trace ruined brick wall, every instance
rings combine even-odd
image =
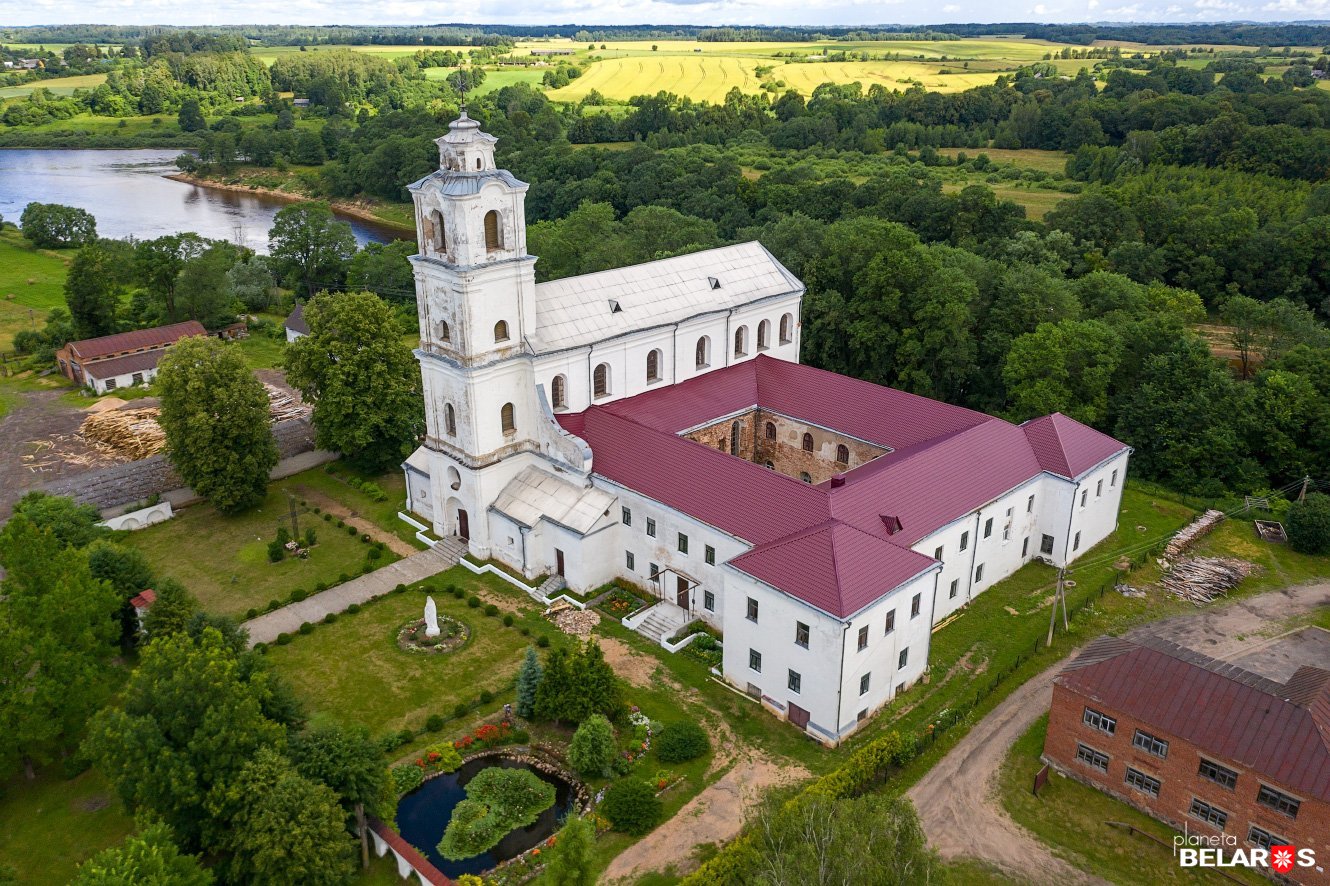
[[[142,500],[154,495],[182,488],[186,485],[165,456],[160,454],[145,459],[116,465],[63,478],[44,487],[44,491],[57,495],[71,496],[77,501],[104,509]],[[294,419],[273,425],[273,434],[282,459],[315,449],[313,428],[307,420]]]
[[[739,457],[770,467],[780,473],[798,479],[807,474],[813,484],[822,482],[834,475],[854,468],[882,454],[888,450],[859,440],[798,421],[768,410],[754,409],[740,416],[720,421],[689,433],[688,438],[713,448],[729,453],[733,422],[740,422]],[[812,435],[813,447],[810,452],[803,448],[803,438],[806,433]],[[848,449],[848,459],[843,462],[837,460],[840,445]]]

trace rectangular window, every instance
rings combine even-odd
[[[1076,758],[1092,768],[1102,772],[1107,772],[1110,759],[1108,755],[1083,744],[1078,743]]]
[[[629,571],[635,571],[635,556],[633,552],[629,551],[626,554],[626,566]]]
[[[918,593],[913,596],[911,606],[911,618],[919,616],[921,612],[921,594]]]
[[[1085,508],[1087,504],[1088,496],[1088,490],[1081,490],[1080,505],[1081,508]]]
[[[790,691],[796,694],[801,693],[801,674],[792,670],[788,670],[788,680],[787,684]]]
[[[1118,476],[1118,471],[1114,470],[1111,475],[1110,482],[1110,487],[1115,487]]]
[[[895,609],[887,612],[885,619],[885,629],[884,634],[889,634],[893,632],[895,628]]]
[[[938,546],[934,552],[934,559],[939,561],[943,561],[944,546]]]
[[[1134,733],[1132,745],[1134,747],[1161,758],[1167,758],[1169,742],[1138,729]]]
[[[1232,791],[1236,785],[1238,773],[1214,762],[1201,758],[1198,771],[1199,776]]]
[[[898,669],[902,669],[906,667],[908,662],[908,647],[901,650],[898,657]]]
[[[715,608],[715,597],[713,591],[706,590],[704,593],[704,608],[705,610],[714,612]]]
[[[1029,543],[1030,539],[1027,535],[1023,540],[1022,553],[1022,558],[1028,556]]]
[[[704,551],[705,564],[710,565],[715,565],[716,552],[714,547],[710,545],[706,545]]]
[[[1129,766],[1124,780],[1128,786],[1149,796],[1158,798],[1161,785],[1159,780]]]
[[[1296,819],[1300,806],[1300,800],[1268,786],[1261,784],[1257,797],[1257,802],[1292,819]]]
[[[138,385],[143,384],[144,380],[143,373],[137,372],[132,374],[131,381],[131,385]]]
[[[1055,541],[1054,537],[1050,535],[1044,534],[1041,538],[1041,543],[1040,548],[1041,554],[1047,555],[1051,555],[1053,552]]]
[[[986,538],[990,537],[992,533],[993,519],[991,517],[986,519],[984,526],[983,537]]]
[[[1083,715],[1083,724],[1109,735],[1114,735],[1116,730],[1116,720],[1100,712],[1086,706]]]
[[[1081,538],[1081,531],[1076,531],[1073,541],[1073,552],[1079,549]]]
[[[108,391],[113,390],[117,388],[117,381],[114,378],[106,380],[104,388]]]
[[[687,534],[679,533],[677,539],[677,548],[680,553],[688,554],[688,544],[689,542]]]
[[[959,546],[959,551],[964,551],[968,549],[969,532],[965,530],[962,534]]]
[[[750,597],[747,600],[747,619],[757,623],[759,610],[758,601]]]
[[[984,564],[979,564],[976,569],[975,576],[975,583],[977,584],[981,582],[983,577],[984,568]]]
[[[949,598],[954,599],[958,594],[958,579],[953,579],[950,584],[949,591]]]
[[[632,511],[627,507],[622,507],[622,523],[626,526],[632,526]]]
[[[1003,529],[1003,541],[1004,543],[1010,540],[1011,536],[1011,525],[1006,525]]]
[[[868,627],[864,626],[859,629],[857,640],[857,647],[858,651],[864,650],[868,644]]]
[[[863,695],[866,694],[870,687],[871,673],[867,673],[863,675],[862,674],[859,686],[859,695]]]
[[[648,572],[650,580],[659,584],[660,578],[660,568],[658,564],[650,563]]]
[[[1250,826],[1247,838],[1248,842],[1256,846],[1268,849],[1275,845],[1289,845],[1288,839],[1282,836],[1276,835],[1257,826]]]
[[[650,537],[656,537],[656,521],[652,518],[647,518],[646,523],[646,534]]]
[[[1227,812],[1206,802],[1194,797],[1189,808],[1189,815],[1207,823],[1222,831],[1226,824],[1228,816]]]
[[[1103,484],[1102,478],[1097,481],[1096,494],[1097,499],[1102,496]]]
[[[796,634],[795,641],[796,645],[806,648],[809,648],[810,630],[807,624],[800,622],[796,622]]]
[[[762,654],[755,650],[750,649],[749,656],[749,666],[751,670],[760,673],[762,668]]]
[[[857,722],[862,722],[867,718],[868,714],[868,709],[862,709],[857,713],[856,718]]]
[[[1009,507],[1006,509],[1005,516],[1008,521],[1013,517],[1013,508]]]
[[[1028,497],[1027,502],[1027,513],[1032,513],[1033,511],[1035,501],[1035,497],[1033,494]]]

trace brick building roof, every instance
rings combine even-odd
[[[1045,471],[1074,478],[1127,446],[1060,414],[1020,427],[981,413],[813,368],[762,356],[672,386],[557,418],[563,428],[591,445],[595,473],[749,542],[755,548],[730,562],[738,569],[840,618],[848,617],[927,569],[934,561],[908,549],[911,544]],[[844,483],[812,486],[681,436],[683,432],[756,406],[893,450],[844,474]],[[888,533],[883,514],[899,520]]]
[[[146,329],[137,330],[89,339],[71,342],[68,346],[81,360],[92,360],[147,348],[162,348],[186,336],[207,334],[205,328],[197,321],[191,320],[184,322]]]
[[[1303,666],[1284,685],[1204,655],[1153,639],[1148,646],[1118,638],[1101,638],[1093,642],[1054,679],[1056,684],[1104,706],[1110,714],[1118,712],[1189,742],[1202,751],[1232,761],[1307,796],[1330,803],[1330,671]]]
[[[165,352],[164,347],[152,350],[90,362],[84,365],[84,371],[88,376],[99,379],[104,379],[154,369]]]

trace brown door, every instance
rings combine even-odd
[[[810,718],[810,713],[796,705],[790,704],[788,710],[788,721],[802,729],[806,729],[808,723]]]
[[[677,576],[676,597],[676,604],[686,610],[690,608],[690,587],[689,582],[685,578]]]
[[[562,550],[556,549],[556,574],[562,577],[565,576],[565,564],[564,553]]]
[[[465,541],[469,541],[469,521],[467,512],[463,509],[459,509],[458,514],[458,534],[461,539]]]

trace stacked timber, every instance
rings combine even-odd
[[[1224,596],[1255,570],[1254,564],[1239,559],[1206,557],[1183,560],[1172,567],[1160,580],[1161,585],[1176,596],[1190,601],[1199,606],[1212,602],[1217,596]]]
[[[269,401],[269,415],[271,423],[276,423],[292,419],[302,419],[308,417],[311,411],[310,407],[297,397],[293,396],[275,385],[264,383],[265,390]]]
[[[109,450],[130,460],[136,460],[146,458],[162,450],[165,445],[164,433],[157,419],[160,410],[154,408],[137,409],[114,409],[91,414],[80,424],[79,435],[93,447],[102,451]]]
[[[1187,526],[1174,535],[1167,545],[1164,552],[1166,558],[1172,559],[1180,555],[1199,539],[1212,530],[1225,516],[1223,512],[1212,509],[1207,511]]]

